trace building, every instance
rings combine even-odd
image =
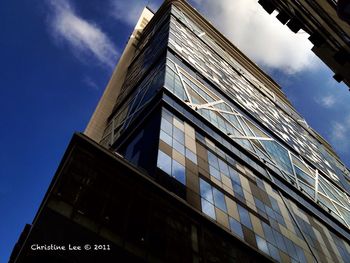
[[[348,1],[339,0],[289,0],[285,1],[275,0],[259,0],[260,5],[271,15],[275,10],[278,12],[277,19],[283,24],[289,27],[295,33],[302,29],[310,35],[309,39],[313,45],[312,51],[334,72],[334,79],[339,82],[343,81],[350,89],[350,27],[348,17]]]
[[[350,180],[349,173],[327,142],[318,135],[294,109],[277,84],[242,53],[185,1],[167,0],[154,15],[146,8],[140,18],[115,71],[84,133],[74,135],[46,195],[32,224],[26,227],[13,251],[10,262],[186,262],[350,262]],[[69,250],[69,246],[76,246],[76,250]]]

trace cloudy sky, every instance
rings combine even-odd
[[[0,262],[7,262],[10,252],[25,224],[31,222],[45,193],[68,143],[74,131],[83,131],[98,101],[138,17],[144,5],[148,3],[155,11],[160,4],[161,0],[107,0],[103,1],[95,0],[39,0],[25,1],[14,0],[0,2],[0,22],[2,34],[0,40],[0,81],[1,85],[0,92],[1,131],[0,144],[3,148],[0,154]],[[311,46],[304,31],[294,35],[273,16],[265,13],[255,0],[192,0],[191,3],[256,63],[275,78],[297,109],[306,119],[309,124],[331,143],[347,165],[350,166],[350,114],[349,93],[345,85],[336,83],[332,78],[332,73],[310,51]]]

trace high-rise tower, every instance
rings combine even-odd
[[[91,262],[113,260],[122,262],[350,262],[350,234],[349,173],[327,142],[311,128],[292,106],[276,83],[253,63],[185,1],[167,0],[154,15],[145,9],[84,134],[75,134],[66,152],[32,225],[27,226],[15,248],[11,258],[12,262],[30,262],[40,260],[51,262]],[[50,244],[58,246],[81,246],[79,251],[57,249],[49,250],[39,247]]]

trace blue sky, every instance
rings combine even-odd
[[[148,3],[154,9],[162,1],[124,0],[89,1],[75,0],[54,1],[46,0],[21,1],[17,0],[0,1],[0,21],[2,32],[0,40],[0,99],[1,129],[0,144],[2,148],[0,155],[0,262],[7,262],[10,252],[25,224],[31,222],[54,174],[61,158],[74,131],[83,131],[99,99],[143,6]],[[224,34],[268,72],[274,76],[297,109],[316,130],[332,144],[347,165],[350,165],[350,146],[348,138],[350,134],[350,114],[349,93],[346,86],[335,82],[332,78],[332,74],[310,51],[310,46],[303,32],[294,36],[274,26],[280,22],[264,13],[254,0],[195,0],[193,2],[199,10],[224,32]]]

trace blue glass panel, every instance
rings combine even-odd
[[[276,219],[274,211],[270,208],[270,207],[266,206],[266,212],[270,218],[274,219],[275,221]]]
[[[212,203],[214,203],[213,195],[212,190],[212,188],[210,184],[209,184],[205,181],[201,179],[200,180],[200,189],[201,197]]]
[[[213,189],[214,202],[215,206],[219,208],[227,213],[227,209],[225,201],[224,194],[218,190],[214,188]]]
[[[305,256],[304,251],[302,248],[295,244],[294,246],[296,250],[297,254],[297,260],[298,258],[301,263],[306,263],[307,261]]]
[[[166,133],[162,130],[160,132],[160,139],[170,146],[172,147],[172,137]]]
[[[171,167],[172,161],[171,157],[159,150],[158,152],[157,167],[158,167],[165,172],[170,175],[171,175]]]
[[[210,164],[209,169],[210,175],[211,175],[217,179],[221,181],[221,176],[219,171],[212,166]]]
[[[184,145],[183,145],[177,141],[175,140],[173,140],[173,148],[183,155],[185,155],[185,149]]]
[[[173,160],[172,165],[172,176],[176,178],[177,180],[183,184],[186,184],[185,169],[185,167],[179,163],[177,161]]]
[[[286,226],[285,220],[284,220],[283,216],[279,215],[281,214],[275,213],[276,217],[276,219],[278,222],[279,223],[282,225]]]
[[[241,197],[245,197],[244,196],[243,190],[241,186],[233,182],[232,183],[234,193],[240,195]]]
[[[244,237],[242,227],[240,223],[241,222],[239,222],[233,218],[231,217],[229,217],[230,228],[232,232],[239,236],[240,238],[244,239]]]
[[[268,254],[269,254],[269,251],[266,240],[257,235],[255,235],[256,237],[256,242],[259,249],[260,250],[265,253]]]
[[[208,151],[208,160],[209,164],[217,169],[219,169],[218,159],[217,156],[212,153],[213,152]]]
[[[263,229],[266,239],[268,242],[274,244],[272,245],[277,245],[275,240],[274,237],[272,230],[272,228],[264,222],[262,222],[262,225]]]
[[[161,125],[161,129],[165,132],[171,136],[172,136],[172,124],[166,120],[167,119],[162,118]]]
[[[187,148],[186,149],[186,157],[194,163],[197,164],[197,158],[196,154],[192,152],[192,151]]]
[[[258,178],[256,178],[256,182],[258,187],[263,190],[265,191],[265,187],[263,182],[264,181]]]
[[[288,151],[276,142],[274,141],[262,141],[262,143],[265,147],[265,148],[272,158],[281,169],[293,175],[293,170],[291,162],[289,156]]]
[[[295,259],[298,259],[297,253],[293,242],[289,239],[285,237],[285,239],[284,237],[285,242],[288,252],[289,255]]]
[[[173,116],[172,113],[171,113],[167,110],[163,108],[162,111],[162,117],[168,121],[168,122],[172,123]]]
[[[278,249],[274,246],[269,243],[267,243],[268,247],[271,257],[275,259],[277,261],[281,262],[281,260]]]
[[[188,79],[187,79],[190,84],[192,89],[196,91],[196,92],[202,96],[209,102],[213,102],[214,100],[205,92],[191,81]]]
[[[281,214],[278,204],[278,202],[271,196],[269,196],[269,197],[273,210]]]
[[[255,197],[254,196],[254,201],[257,208],[265,212],[266,212],[264,203],[259,199]]]
[[[307,184],[308,184],[313,187],[315,186],[315,180],[312,178],[310,176],[300,169],[298,167],[294,166],[296,174],[297,174],[298,179],[302,181]]]
[[[220,172],[224,173],[225,175],[229,176],[229,174],[228,165],[220,159],[219,160],[219,164]]]
[[[201,204],[203,213],[204,213],[215,220],[216,219],[214,206],[206,200],[205,199],[201,198]]]
[[[173,136],[174,140],[175,139],[182,144],[184,144],[184,132],[179,129],[178,128],[174,126],[173,133],[174,131]]]
[[[282,234],[277,231],[273,229],[272,230],[274,237],[274,239],[276,242],[277,247],[281,250],[286,253],[288,253]]]
[[[230,166],[229,169],[229,174],[234,184],[235,182],[236,184],[241,185],[241,184],[238,172],[232,168]]]
[[[255,152],[249,140],[245,139],[233,139],[243,147],[253,152]]]
[[[251,222],[249,213],[246,209],[239,205],[237,205],[241,223],[250,229],[253,230],[253,228]]]

